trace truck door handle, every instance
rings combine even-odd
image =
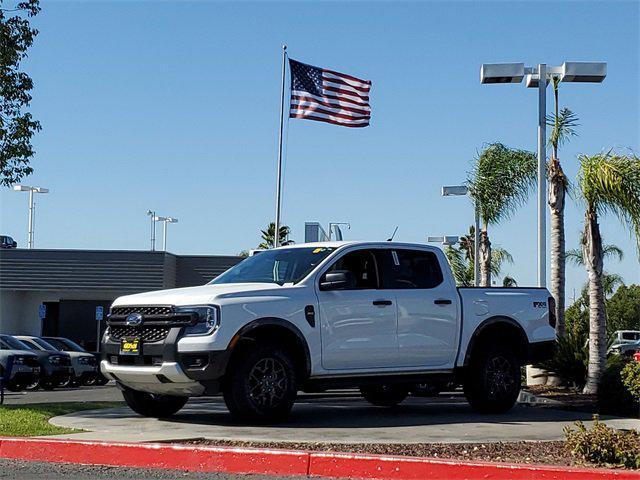
[[[436,299],[435,301],[434,299],[434,304],[439,305],[448,305],[452,304],[452,301],[448,299]]]
[[[392,301],[390,300],[374,300],[373,303],[373,305],[378,306],[388,306],[392,305]]]

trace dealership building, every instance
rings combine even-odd
[[[57,336],[70,338],[82,344],[89,350],[95,349],[100,330],[104,330],[106,315],[113,300],[119,296],[153,290],[194,286],[204,284],[240,261],[240,256],[224,256],[176,255],[167,252],[147,251],[17,249],[2,249],[0,253],[0,333]]]

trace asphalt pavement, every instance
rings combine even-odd
[[[123,400],[122,395],[113,382],[103,386],[57,389],[51,391],[39,390],[31,392],[5,392],[5,405],[23,405],[41,403],[94,402],[109,402],[113,401],[122,402]]]
[[[53,463],[30,462],[0,459],[0,479],[14,480],[55,480],[62,479],[85,480],[163,480],[168,479],[221,480],[294,480],[308,477],[282,477],[213,473],[207,473],[187,472],[171,470],[126,468],[115,467],[76,465]]]

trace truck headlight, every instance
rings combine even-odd
[[[59,365],[61,362],[62,358],[61,356],[53,355],[51,356],[49,356],[48,359],[49,363],[53,365]]]
[[[91,365],[95,363],[95,358],[93,357],[82,357],[78,358],[78,363],[82,365]]]
[[[191,326],[185,327],[184,334],[187,336],[191,336],[208,335],[214,332],[219,325],[219,313],[217,308],[213,306],[195,306],[193,307],[180,307],[176,308],[176,312],[193,313],[197,313],[198,317],[197,323]]]

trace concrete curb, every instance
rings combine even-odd
[[[518,480],[640,480],[640,472],[623,470],[584,469],[546,466],[468,462],[424,458],[340,453],[225,447],[200,447],[158,444],[139,444],[92,442],[23,438],[0,438],[0,458],[35,461],[128,467],[172,469],[188,471],[297,476],[306,476],[395,480],[464,480],[473,479]]]

